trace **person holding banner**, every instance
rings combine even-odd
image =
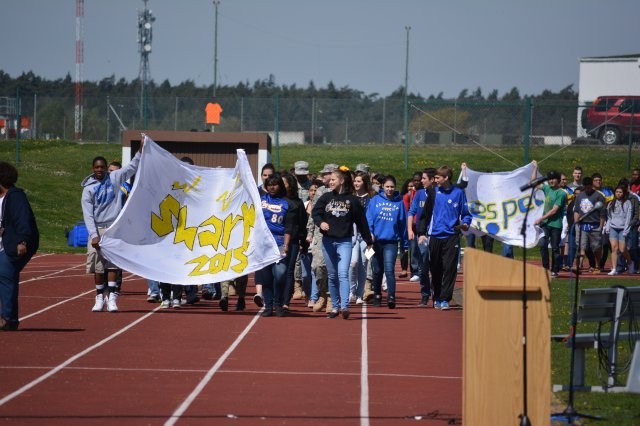
[[[549,270],[549,261],[548,246],[551,245],[552,258],[551,261],[551,278],[557,277],[562,265],[562,254],[560,250],[560,246],[562,229],[562,220],[565,213],[565,209],[567,202],[567,193],[560,188],[560,173],[556,171],[552,171],[548,173],[548,182],[537,186],[545,193],[545,201],[543,215],[534,221],[534,225],[540,226],[545,235],[539,240],[542,264],[545,269]],[[537,163],[534,159],[531,181],[534,181],[538,176],[538,168]]]
[[[261,283],[264,302],[264,308],[263,317],[272,317],[274,308],[277,317],[285,316],[285,311],[283,307],[285,286],[291,257],[291,245],[297,233],[298,219],[296,210],[285,197],[286,193],[285,185],[282,178],[277,174],[265,180],[266,194],[261,197],[262,213],[281,254],[281,259],[272,264],[268,265],[256,272],[256,281]]]
[[[576,225],[576,242],[580,251],[578,264],[578,268],[581,269],[583,265],[583,260],[588,247],[592,250],[596,260],[594,273],[600,273],[603,265],[600,263],[602,258],[602,231],[605,221],[606,213],[603,208],[605,204],[605,199],[603,195],[594,189],[593,180],[589,175],[583,179],[583,187],[584,191],[577,195],[575,199],[574,216],[574,222]]]
[[[322,249],[327,267],[330,294],[333,305],[332,309],[328,314],[329,318],[336,318],[341,310],[343,319],[348,319],[349,315],[348,309],[350,286],[348,277],[352,250],[352,240],[354,223],[369,248],[371,248],[373,242],[364,211],[358,198],[352,193],[353,187],[351,174],[347,166],[342,166],[331,173],[329,184],[330,192],[325,193],[319,198],[312,211],[313,221],[322,234]]]
[[[120,188],[122,184],[136,173],[140,160],[140,151],[138,151],[128,164],[120,169],[108,172],[106,159],[101,156],[95,157],[92,162],[92,169],[93,173],[85,178],[82,183],[83,189],[81,201],[84,221],[88,231],[88,248],[86,272],[94,274],[94,282],[96,290],[95,302],[92,311],[99,312],[103,310],[106,302],[108,312],[118,312],[117,300],[119,296],[117,284],[117,273],[118,267],[103,256],[100,250],[100,242],[102,233],[114,222],[121,210],[124,202],[120,194]],[[108,300],[104,296],[106,286],[109,290]],[[144,143],[142,139],[140,150]]]

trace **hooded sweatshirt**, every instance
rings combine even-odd
[[[381,191],[371,199],[368,205],[366,214],[367,220],[370,230],[376,241],[385,242],[394,242],[401,241],[403,249],[408,247],[407,224],[407,216],[403,198],[397,190],[393,196],[388,199],[383,190]]]
[[[106,172],[102,180],[97,180],[94,174],[86,177],[82,182],[83,190],[81,201],[83,213],[84,221],[87,228],[89,241],[98,235],[97,228],[105,228],[110,226],[114,222],[122,208],[124,201],[119,195],[121,185],[136,173],[140,160],[140,153],[138,152],[127,165],[118,170],[111,172]]]

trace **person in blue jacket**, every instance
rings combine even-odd
[[[372,259],[373,289],[375,295],[373,305],[381,306],[381,288],[383,272],[387,280],[387,307],[393,310],[396,306],[395,292],[396,288],[395,273],[395,267],[398,251],[398,241],[404,250],[408,249],[407,220],[407,215],[402,196],[396,189],[396,180],[394,176],[390,175],[385,177],[381,191],[371,199],[368,205],[366,214],[367,220],[374,244],[374,254]]]
[[[460,230],[467,231],[472,218],[468,209],[467,200],[464,190],[452,184],[452,169],[446,165],[438,168],[435,176],[436,190],[432,216],[430,221],[427,234],[429,241],[430,265],[434,295],[434,308],[448,311],[457,275],[457,260],[460,237]]]
[[[19,284],[19,275],[21,271],[37,250],[39,245],[39,234],[34,214],[23,190],[15,187],[18,177],[17,169],[9,163],[2,161],[0,165],[0,331],[16,331],[19,324],[18,306]]]

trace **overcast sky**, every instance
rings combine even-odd
[[[312,80],[316,87],[325,87],[330,80],[337,86],[385,96],[404,85],[406,52],[406,26],[410,26],[409,37],[409,91],[426,96],[443,92],[445,97],[456,97],[461,90],[481,88],[484,96],[496,88],[501,96],[515,86],[522,94],[538,94],[546,89],[557,91],[571,84],[578,90],[579,58],[640,53],[640,1],[636,0],[456,0],[221,0],[218,9],[218,85],[234,85],[241,81],[265,80],[273,73],[277,85],[294,85],[305,88]],[[75,0],[2,0],[0,34],[2,45],[0,68],[14,77],[28,70],[48,79],[63,78],[68,72],[75,80]],[[155,19],[150,67],[152,79],[159,83],[167,79],[173,84],[192,79],[199,86],[213,84],[214,44],[214,8],[212,0],[148,0]],[[83,80],[97,81],[112,75],[130,80],[138,76],[140,59],[137,42],[137,13],[144,5],[143,0],[85,0]]]

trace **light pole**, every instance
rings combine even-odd
[[[220,3],[220,0],[213,0],[213,4],[215,9],[214,34],[214,68],[213,91],[213,97],[216,97],[217,76],[218,64],[218,55],[217,51],[218,45],[217,41],[218,33],[218,7]]]

